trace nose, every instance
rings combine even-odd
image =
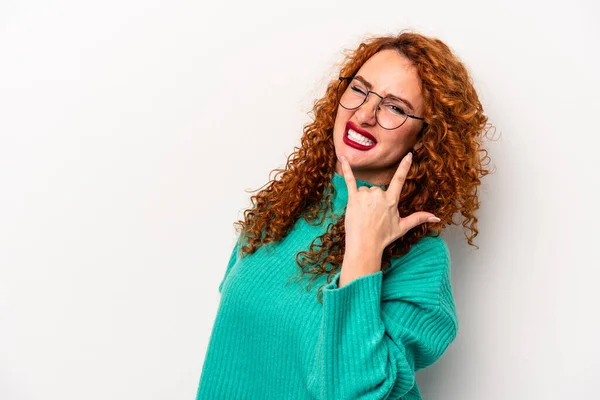
[[[361,124],[365,124],[374,125],[376,122],[376,109],[379,103],[380,99],[376,94],[372,96],[368,96],[364,103],[355,111],[358,120]],[[372,95],[372,92],[368,93]]]

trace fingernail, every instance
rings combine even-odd
[[[434,222],[436,223],[441,221],[440,218],[434,217],[429,217],[427,221],[428,222]]]
[[[409,152],[406,156],[406,160],[409,161],[413,160],[412,159],[412,152]]]

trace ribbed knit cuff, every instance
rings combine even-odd
[[[339,276],[323,288],[323,318],[321,328],[321,349],[323,358],[324,382],[326,398],[353,398],[351,394],[360,393],[373,382],[382,382],[385,378],[385,368],[387,361],[387,350],[383,342],[385,333],[385,328],[381,318],[381,301],[382,271],[355,279],[342,287],[338,288]]]
[[[323,294],[323,312],[329,320],[339,327],[345,326],[355,328],[361,326],[362,335],[366,334],[368,338],[372,333],[376,336],[382,330],[381,311],[381,303],[382,271],[360,277],[353,280],[340,288],[338,286],[340,275],[338,274],[332,282],[324,287]]]
[[[381,289],[382,278],[383,274],[381,270],[380,270],[375,273],[367,275],[362,276],[353,280],[340,289],[338,286],[341,273],[337,273],[331,283],[327,284],[324,288],[324,290],[331,291],[337,291],[354,286],[359,286],[359,290],[369,289],[370,288],[377,287]]]

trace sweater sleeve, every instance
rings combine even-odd
[[[225,272],[220,284],[219,283],[218,290],[220,294],[221,292],[224,284],[230,271],[233,266],[238,261],[240,254],[240,249],[241,237],[238,237],[235,244],[233,249],[230,255],[229,261],[228,261]]]
[[[417,392],[415,372],[432,364],[439,359],[456,336],[458,327],[450,281],[450,259],[447,247],[443,239],[426,237],[416,244],[407,255],[394,260],[384,276],[382,271],[355,279],[341,288],[338,287],[339,273],[333,282],[324,287],[322,315],[313,369],[309,378],[309,386],[318,399],[400,399],[408,394]]]

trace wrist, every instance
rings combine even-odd
[[[355,248],[351,251],[347,250],[344,255],[344,258],[342,263],[338,287],[341,287],[351,282],[352,280],[357,279],[363,276],[373,274],[381,270],[381,262],[383,251],[376,250],[376,247],[361,246],[361,248]]]
[[[373,257],[378,256],[380,259],[383,254],[384,248],[376,244],[371,242],[362,241],[357,243],[346,243],[345,252],[345,256],[358,257]]]

